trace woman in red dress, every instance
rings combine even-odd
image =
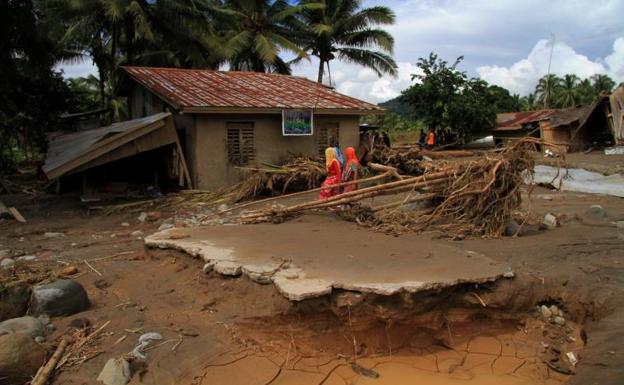
[[[325,150],[326,164],[327,176],[325,180],[322,184],[322,188],[319,195],[319,199],[327,199],[333,196],[340,194],[340,187],[331,187],[341,183],[341,168],[336,156],[335,148],[329,147]]]
[[[345,150],[345,154],[346,160],[345,167],[342,174],[342,182],[349,182],[357,180],[359,176],[360,164],[356,155],[355,149],[352,147],[347,147]],[[343,192],[348,192],[352,191],[357,190],[357,183],[343,186]]]

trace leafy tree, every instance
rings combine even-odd
[[[322,5],[315,3],[303,4],[295,6],[291,5],[285,0],[225,0],[221,6],[212,8],[218,14],[217,19],[219,24],[225,26],[225,45],[228,51],[230,66],[232,70],[244,70],[260,72],[276,72],[286,74],[290,74],[290,67],[279,54],[286,52],[290,52],[300,57],[306,56],[305,51],[293,40],[295,15],[303,11],[317,8]]]
[[[303,49],[319,59],[318,82],[322,84],[326,65],[329,69],[329,64],[332,60],[337,59],[361,65],[371,69],[380,76],[386,74],[397,75],[397,65],[391,56],[394,44],[394,39],[388,32],[376,27],[380,25],[390,25],[394,23],[396,17],[390,8],[383,6],[378,6],[363,8],[360,0],[320,0],[324,6],[304,10],[301,15],[302,20],[299,24],[299,35]],[[318,0],[300,0],[302,6]]]
[[[489,131],[495,124],[497,110],[496,103],[500,89],[491,87],[484,81],[477,79],[468,79],[465,73],[457,69],[458,64],[464,59],[460,57],[451,65],[438,57],[435,53],[431,53],[428,58],[420,58],[417,65],[423,73],[412,75],[413,80],[418,81],[403,92],[401,99],[411,107],[413,116],[422,121],[426,126],[434,129],[443,128],[450,128],[465,139],[476,133]]]
[[[45,132],[60,129],[58,114],[65,109],[71,96],[60,75],[51,69],[56,60],[55,46],[47,37],[48,32],[41,20],[41,15],[32,0],[10,0],[0,2],[0,13],[4,18],[0,25],[0,67],[0,170],[9,170],[16,160],[33,157],[45,150],[46,139]]]
[[[611,92],[615,86],[616,83],[607,75],[603,74],[594,74],[590,79],[596,94],[600,94],[602,92]]]
[[[537,104],[537,97],[535,93],[531,93],[521,99],[522,106],[521,110],[528,111],[538,109]]]
[[[582,105],[587,105],[593,102],[593,101],[597,95],[597,93],[594,88],[590,80],[591,79],[584,79],[579,81],[576,87],[577,91],[578,99],[578,103]]]
[[[539,80],[535,90],[539,103],[545,108],[551,108],[555,103],[556,99],[556,95],[559,90],[560,80],[555,74],[546,75]]]
[[[518,111],[522,109],[522,105],[520,96],[516,94],[512,95],[510,93],[507,89],[496,85],[491,85],[487,87],[487,91],[489,95],[489,97],[493,102],[494,109],[498,112],[509,112]]]
[[[557,102],[558,106],[567,107],[573,107],[577,105],[580,99],[578,93],[578,87],[579,79],[577,75],[571,74],[566,74],[560,81],[557,98]]]

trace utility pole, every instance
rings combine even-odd
[[[546,80],[546,86],[544,98],[544,109],[548,109],[549,105],[548,104],[549,100],[548,99],[550,92],[551,88],[550,81],[550,76],[551,66],[555,41],[555,35],[554,32],[551,36],[551,48],[549,60],[548,65]]]

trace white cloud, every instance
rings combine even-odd
[[[55,67],[55,70],[62,70],[65,78],[81,77],[85,77],[89,75],[97,76],[97,68],[90,59],[86,59],[82,61],[77,63],[71,63],[67,64],[63,63],[59,64]]]
[[[559,76],[567,74],[575,74],[581,78],[586,78],[598,73],[604,73],[609,75],[617,82],[624,80],[624,38],[617,38],[613,45],[613,52],[604,59],[590,60],[587,56],[577,53],[574,49],[564,42],[555,42],[553,49],[552,43],[546,40],[539,40],[527,57],[516,62],[508,67],[492,65],[481,66],[476,68],[479,77],[491,83],[507,88],[510,92],[525,95],[533,91],[538,80],[548,72],[549,61],[552,48],[552,59],[550,72]]]

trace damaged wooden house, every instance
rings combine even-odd
[[[96,129],[80,131],[51,138],[48,154],[43,170],[49,178],[62,181],[61,186],[82,186],[84,191],[94,190],[112,192],[123,190],[128,183],[140,183],[144,186],[167,190],[167,186],[204,189],[210,189],[238,182],[245,175],[241,167],[260,166],[264,163],[280,164],[291,155],[321,156],[328,145],[357,146],[359,142],[359,116],[367,114],[384,114],[383,108],[336,92],[333,88],[299,77],[264,73],[142,67],[123,67],[126,74],[124,89],[129,98],[131,120]]]
[[[621,129],[614,126],[611,110],[613,104],[608,95],[601,95],[591,105],[560,109],[549,109],[530,111],[503,113],[497,115],[497,123],[492,132],[496,145],[501,145],[528,136],[542,139],[548,144],[543,146],[542,150],[548,149],[556,153],[562,153],[583,151],[595,146],[607,146],[618,142],[618,138],[621,137]]]

